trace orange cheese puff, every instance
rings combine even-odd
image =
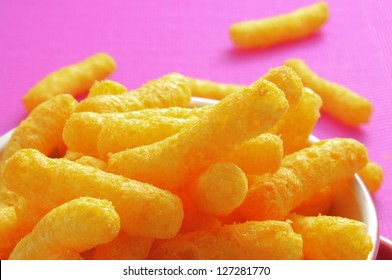
[[[85,166],[65,159],[51,159],[32,149],[26,149],[18,152],[7,161],[4,170],[4,179],[8,187],[12,190],[28,199],[45,207],[52,209],[70,200],[83,196],[89,196],[108,200],[112,202],[121,218],[122,229],[129,234],[157,238],[171,238],[178,232],[183,216],[182,205],[180,199],[171,193],[147,184],[127,179],[121,176],[114,175],[89,166]]]
[[[109,80],[105,80],[100,82],[99,81],[95,81],[93,85],[91,87],[88,94],[88,97],[90,97],[102,95],[113,95],[125,93],[129,90],[123,85],[117,82]]]
[[[87,156],[83,156],[75,161],[76,163],[84,165],[89,166],[105,171],[107,167],[107,163],[102,160],[93,157]]]
[[[99,260],[142,260],[146,259],[149,253],[152,244],[154,239],[147,237],[139,237],[131,236],[121,231],[111,242],[97,246],[95,255],[94,259]]]
[[[372,104],[365,98],[338,84],[326,80],[320,77],[309,68],[305,63],[305,62],[299,59],[290,59],[284,64],[294,69],[302,79],[304,86],[308,87],[315,91],[321,97],[323,104],[321,109],[346,124],[354,126],[369,122],[370,117],[372,113]]]
[[[248,188],[248,183],[244,172],[237,166],[233,163],[229,162],[221,162],[212,165],[205,171],[200,176],[192,185],[190,188],[190,197],[198,209],[202,212],[212,215],[228,215],[244,201]]]
[[[383,171],[382,167],[375,163],[371,161],[370,160],[367,164],[358,174],[365,185],[369,191],[369,192],[374,193],[379,189],[382,183],[383,179]]]
[[[207,80],[199,79],[188,77],[188,79],[192,95],[193,96],[208,98],[220,100],[224,98],[228,95],[234,92],[242,90],[246,86],[242,85],[221,83],[219,83]]]
[[[272,68],[262,77],[265,79],[273,83],[280,89],[284,92],[290,108],[295,106],[298,102],[302,94],[302,82],[298,75],[290,67],[284,66],[277,66],[279,67]],[[242,90],[245,86],[241,85],[226,84],[213,82],[209,81],[190,78],[188,78],[191,89],[192,95],[202,97],[216,99],[220,100],[224,98],[233,92]]]
[[[283,142],[278,136],[268,133],[264,133],[243,143],[235,148],[233,152],[223,159],[226,161],[235,163],[243,171],[247,174],[255,174],[274,173],[280,166],[283,156]]]
[[[4,149],[1,160],[5,160],[12,156],[18,150],[26,148],[33,148],[38,150],[48,156],[62,141],[62,131],[66,121],[71,114],[75,109],[77,105],[77,101],[71,96],[67,94],[63,95],[59,95],[50,99],[36,107],[26,119],[20,123],[13,133],[10,140]]]
[[[323,2],[317,2],[315,4],[301,8],[289,13],[261,19],[245,21],[233,24],[230,28],[230,37],[235,46],[242,49],[259,48],[266,48],[285,42],[298,40],[306,37],[318,31],[326,22],[329,16],[327,3]]]
[[[68,93],[75,96],[86,93],[96,80],[102,80],[109,76],[115,69],[116,65],[112,57],[104,53],[99,53],[73,65],[66,66],[48,75],[31,88],[23,98],[24,104],[28,112],[32,111],[36,106],[54,96],[65,93]]]
[[[161,108],[175,106],[185,107],[190,101],[191,94],[187,79],[179,73],[172,73],[155,80],[153,80],[144,85],[140,88],[124,94],[114,95],[104,95],[87,98],[87,99],[80,103],[77,109],[78,112],[98,112],[102,113],[115,112],[125,112],[139,110],[147,108]]]
[[[333,198],[333,192],[332,187],[328,186],[321,189],[317,192],[309,199],[305,201],[298,207],[293,210],[295,213],[307,216],[316,216],[320,214],[325,215],[328,213],[332,204]]]
[[[27,226],[31,228],[32,228],[51,210],[46,208],[41,204],[32,201],[19,196],[19,201],[15,204],[14,209],[15,207],[15,212],[19,220]]]
[[[71,150],[67,150],[63,158],[66,159],[73,161],[75,161],[83,157],[85,155],[82,153],[76,152]]]
[[[196,178],[210,165],[220,160],[234,149],[236,145],[256,136],[271,128],[287,111],[288,105],[283,93],[273,84],[261,78],[251,86],[227,97],[209,109],[201,119],[190,122],[177,134],[163,140],[150,145],[139,147],[114,154],[109,157],[108,171],[141,181],[150,183],[159,187],[172,190],[177,189],[192,178]]]
[[[169,240],[158,240],[154,242],[149,255],[149,259],[211,260],[216,260],[225,259],[229,260],[260,259],[302,259],[303,255],[302,250],[302,240],[300,235],[293,232],[289,224],[285,222],[275,221],[256,222],[252,221],[242,224],[225,225],[216,230],[191,232],[184,234],[180,234],[174,238]]]
[[[303,247],[305,259],[324,260],[348,260],[367,259],[368,255],[372,249],[373,245],[370,237],[367,233],[365,224],[361,222],[340,217],[328,216],[307,217],[295,214],[290,214],[289,219],[293,221],[292,226],[295,232],[301,234],[303,239]]]
[[[100,158],[107,159],[107,155],[110,153],[114,153],[124,151],[124,150],[154,143],[162,140],[179,132],[191,119],[181,119],[165,117],[152,117],[148,120],[138,119],[120,120],[122,119],[105,123],[98,138],[97,146]]]
[[[303,93],[298,105],[286,114],[271,131],[273,133],[280,136],[283,141],[284,152],[286,155],[297,151],[308,146],[308,140],[320,116],[320,108],[322,104],[320,97],[311,90],[307,88],[304,88]]]
[[[106,200],[101,200],[89,197],[80,197],[55,208],[48,213],[35,227],[32,232],[22,239],[16,246],[10,256],[10,259],[18,260],[29,259],[47,259],[52,255],[64,252],[68,250],[78,253],[89,249],[101,244],[106,243],[114,239],[119,232],[120,228],[120,219],[111,203]]]
[[[1,207],[0,210],[0,252],[4,257],[11,252],[20,239],[28,233],[31,229],[23,224],[18,218],[13,207]]]
[[[308,199],[322,188],[342,180],[352,177],[354,173],[362,169],[368,161],[366,148],[360,143],[352,139],[335,138],[318,142],[309,147],[285,157],[282,162],[280,169],[274,174],[265,174],[255,179],[253,185],[249,186],[248,194],[244,202],[238,209],[245,220],[265,220],[272,219],[281,220],[285,218],[289,212]]]

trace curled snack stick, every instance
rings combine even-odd
[[[54,96],[61,94],[68,93],[75,96],[86,93],[96,80],[102,80],[109,76],[116,68],[115,61],[108,55],[104,53],[99,53],[73,65],[66,66],[48,75],[29,90],[23,98],[24,105],[29,112],[33,110],[38,105]]]
[[[82,157],[74,161],[76,162],[76,163],[84,165],[89,166],[105,171],[107,167],[107,163],[102,160],[89,156],[82,156]]]
[[[269,129],[284,115],[288,107],[287,101],[282,91],[273,84],[261,78],[248,88],[227,97],[212,107],[205,113],[204,117],[189,123],[177,134],[153,144],[136,148],[113,154],[109,157],[108,172],[119,174],[144,182],[148,182],[164,189],[176,190],[186,182],[195,178],[210,165],[220,160],[234,149],[236,145],[256,136]]]
[[[285,157],[282,162],[281,166],[277,172],[273,174],[265,174],[254,179],[254,183],[249,188],[247,196],[244,202],[235,212],[238,210],[244,220],[265,220],[272,219],[281,220],[285,218],[289,212],[311,197],[315,193],[322,188],[342,180],[352,177],[354,173],[362,169],[368,161],[366,148],[360,143],[352,139],[335,138],[318,142],[309,147]]]
[[[340,217],[328,216],[307,217],[294,214],[290,214],[288,218],[293,221],[292,226],[295,232],[301,234],[303,239],[303,247],[305,259],[322,260],[340,260],[344,259],[348,260],[367,259],[368,255],[372,249],[373,245],[370,237],[366,231],[366,225],[361,222]]]
[[[123,120],[117,119],[116,121],[106,122],[102,129],[98,138],[97,146],[100,158],[105,159],[106,161],[108,153],[114,153],[124,151],[124,150],[154,143],[162,140],[179,132],[184,127],[186,123],[190,122],[193,118],[181,119],[165,117],[153,117],[148,120],[138,119]]]
[[[15,212],[14,207],[1,207],[0,210],[0,250],[1,254],[5,257],[10,254],[13,249],[20,239],[28,233],[32,229],[19,220]]]
[[[290,67],[284,66],[277,66],[279,67],[271,68],[263,77],[264,79],[269,81],[273,83],[280,89],[284,92],[289,104],[289,108],[294,108],[298,102],[302,94],[302,83],[300,78]],[[224,98],[233,92],[242,90],[245,86],[241,85],[236,85],[212,82],[210,81],[188,78],[190,84],[192,95],[202,97],[216,99],[220,100]]]
[[[365,185],[369,191],[369,192],[374,193],[380,188],[383,180],[383,171],[382,167],[375,163],[376,162],[369,161],[365,167],[361,170],[360,170],[358,174]]]
[[[175,106],[185,107],[189,103],[191,95],[187,79],[179,73],[172,73],[155,80],[149,82],[138,89],[123,94],[115,95],[104,95],[87,98],[87,99],[80,103],[77,109],[78,112],[98,112],[102,113],[115,112],[126,112],[150,108],[161,108]]]
[[[7,159],[20,149],[29,148],[37,149],[46,155],[49,155],[62,141],[62,131],[66,121],[77,106],[77,101],[71,96],[67,94],[63,94],[54,97],[37,106],[25,120],[20,123],[13,133],[10,140],[4,149],[1,158],[2,162]]]
[[[93,85],[91,87],[88,94],[88,97],[92,97],[102,95],[113,95],[125,93],[128,91],[126,87],[119,83],[114,81],[109,80],[105,80],[100,82],[99,81],[95,81]]]
[[[121,231],[111,242],[97,246],[95,254],[94,259],[99,260],[145,260],[149,254],[150,248],[154,240],[154,239],[147,237],[143,237],[131,236]]]
[[[42,204],[23,198],[24,197],[19,197],[19,201],[15,204],[14,209],[15,207],[15,212],[19,220],[26,225],[31,228],[34,228],[37,223],[51,210],[47,208],[45,208]]]
[[[273,221],[255,222],[254,221],[241,224],[225,225],[216,230],[191,232],[184,234],[180,234],[174,238],[169,240],[158,240],[154,242],[149,255],[149,259],[172,259],[195,260],[217,260],[221,259],[226,260],[263,259],[302,259],[302,240],[299,234],[294,233],[289,224],[285,222]]]
[[[332,204],[333,196],[333,192],[332,187],[328,186],[321,189],[317,192],[309,199],[305,201],[299,206],[294,209],[293,212],[303,215],[308,216],[316,216],[320,214],[325,215],[328,213]]]
[[[286,155],[297,151],[308,146],[309,137],[320,116],[320,108],[322,104],[321,98],[311,90],[307,88],[304,88],[302,96],[297,106],[288,112],[273,128],[270,132],[280,136],[283,141],[284,152]]]
[[[78,253],[92,248],[100,244],[106,243],[114,239],[120,231],[120,219],[110,201],[97,199],[89,197],[80,197],[55,208],[46,215],[35,227],[32,232],[22,239],[16,246],[10,256],[10,259],[51,259],[53,255],[65,253],[69,250]]]
[[[89,166],[85,166],[65,159],[51,159],[32,149],[26,149],[18,152],[7,161],[4,170],[4,180],[9,188],[33,202],[42,204],[46,208],[52,209],[70,200],[83,196],[89,196],[108,200],[112,202],[121,218],[121,226],[124,231],[132,235],[136,235],[157,238],[171,238],[178,232],[183,217],[182,204],[178,197],[167,191],[159,189],[151,185],[127,179],[121,176],[114,175]]]
[[[203,172],[195,182],[191,184],[189,190],[191,199],[200,211],[208,214],[217,216],[224,215],[228,215],[244,201],[248,188],[248,183],[244,172],[237,166],[233,163],[229,162],[220,162],[210,166],[207,170]]]
[[[266,48],[285,42],[294,41],[308,36],[318,31],[326,22],[329,16],[327,3],[323,2],[319,2],[312,5],[301,8],[289,13],[261,19],[245,21],[233,24],[230,28],[230,37],[235,46],[242,49],[259,48]]]
[[[255,174],[274,173],[280,166],[283,156],[283,142],[278,136],[268,133],[264,133],[243,143],[235,148],[233,152],[223,159],[223,161],[232,162],[238,166],[241,170],[247,174]]]
[[[346,124],[354,126],[369,122],[370,117],[372,113],[372,105],[367,99],[340,85],[326,80],[320,77],[309,68],[305,63],[305,62],[299,59],[290,59],[285,62],[286,65],[294,69],[301,78],[304,86],[308,87],[315,91],[321,98],[323,102],[321,109]]]

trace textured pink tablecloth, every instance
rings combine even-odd
[[[226,0],[214,1],[186,1],[182,0],[158,1],[106,1],[102,0],[88,1],[26,1],[8,1],[0,3],[0,50],[1,56],[0,79],[0,135],[15,127],[26,115],[21,103],[21,98],[30,87],[48,73],[62,66],[76,62],[99,51],[107,51],[117,60],[118,68],[112,78],[133,89],[152,79],[173,71],[196,77],[225,82],[248,84],[258,78],[270,68],[281,64],[285,60],[292,57],[302,58],[320,75],[349,87],[371,100],[375,109],[371,124],[357,128],[351,128],[343,125],[328,116],[323,116],[315,129],[315,135],[321,138],[342,137],[352,137],[366,144],[371,159],[382,165],[385,171],[385,182],[382,188],[374,197],[379,214],[381,234],[392,239],[392,167],[391,160],[392,134],[391,116],[392,104],[392,28],[392,1],[385,0],[375,1],[370,0],[330,1],[330,21],[319,33],[305,40],[262,51],[238,51],[233,48],[228,36],[228,28],[231,23],[242,20],[262,17],[290,11],[303,5],[313,3],[313,0],[287,1],[253,0],[231,1]]]

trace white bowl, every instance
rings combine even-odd
[[[367,233],[371,236],[374,246],[367,259],[376,259],[378,251],[380,239],[378,221],[375,207],[371,197],[365,186],[359,177],[355,175],[352,188],[348,189],[336,189],[334,193],[334,198],[331,209],[329,214],[354,219],[362,222],[367,225]],[[190,106],[193,107],[201,107],[215,104],[219,101],[209,99],[193,97]],[[12,135],[13,130],[12,130],[0,137],[0,154]],[[319,141],[316,137],[311,136],[309,140],[312,143]]]

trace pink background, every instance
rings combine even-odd
[[[392,48],[392,2],[387,0],[377,1],[368,0],[328,1],[330,8],[330,21],[318,34],[299,42],[287,44],[267,50],[245,52],[234,49],[228,37],[228,28],[232,22],[268,16],[290,11],[303,5],[312,4],[314,0],[288,1],[272,1],[268,0],[240,1],[185,1],[181,0],[161,1],[111,1],[107,0],[83,1],[74,0],[70,1],[13,1],[9,0],[1,2],[0,15],[0,51],[2,55],[0,74],[0,135],[15,127],[26,115],[20,99],[29,88],[48,73],[65,65],[73,63],[99,51],[106,51],[116,59],[119,67],[112,78],[131,88],[135,88],[153,78],[175,71],[191,76],[225,82],[248,84],[258,78],[270,68],[282,64],[284,60],[293,57],[303,58],[320,75],[350,88],[371,100],[375,109],[371,124],[357,128],[351,128],[343,125],[328,116],[323,116],[316,127],[314,134],[321,138],[342,137],[352,137],[366,143],[371,159],[382,165],[385,171],[385,182],[382,188],[374,197],[379,214],[381,234],[392,239],[392,189],[391,162],[392,130],[391,120],[392,98],[391,68]]]

